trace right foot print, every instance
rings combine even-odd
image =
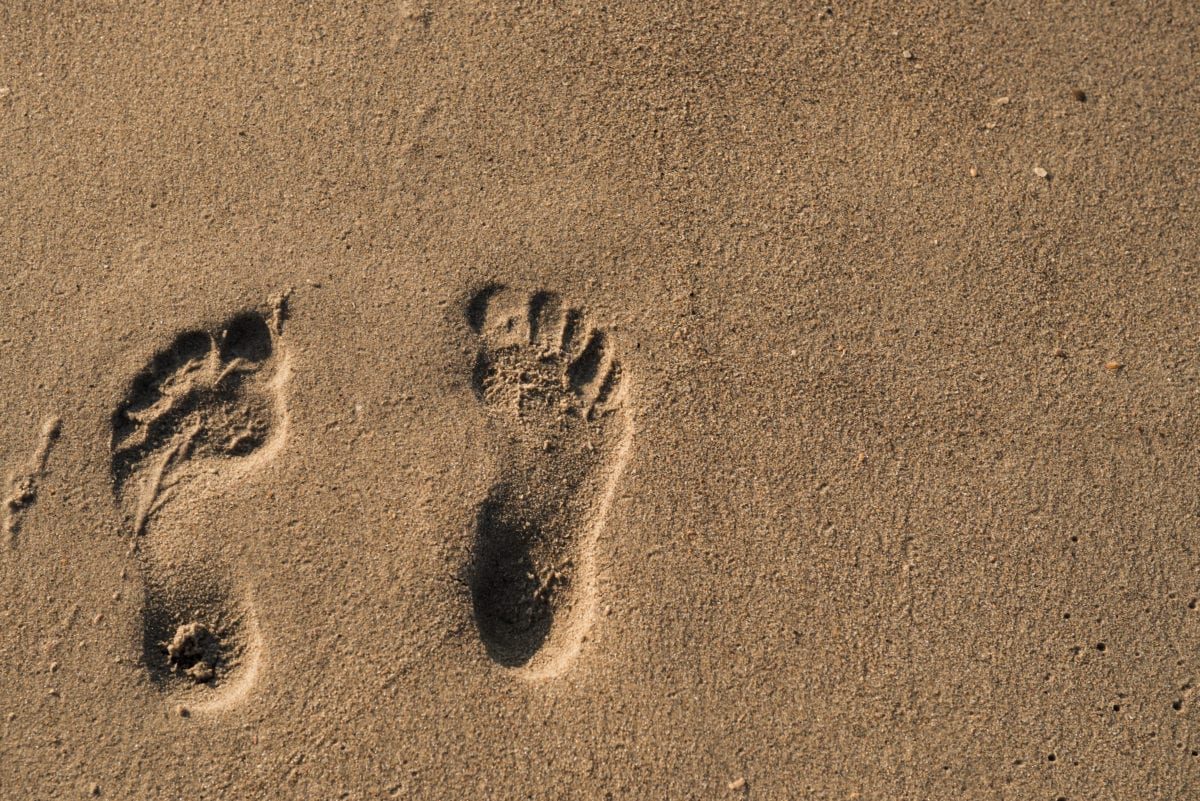
[[[210,531],[184,531],[178,526],[158,525],[158,519],[178,493],[202,501],[236,474],[269,458],[282,440],[285,421],[281,390],[288,371],[268,323],[258,312],[238,315],[216,330],[193,330],[179,335],[167,349],[155,355],[132,382],[125,399],[112,416],[112,471],[114,492],[126,515],[132,547],[139,555],[146,586],[144,621],[144,660],[152,681],[162,689],[177,692],[199,687],[222,688],[224,697],[240,676],[248,680],[257,647],[257,635],[252,608],[239,600],[227,573],[220,565],[219,543],[209,539]]]
[[[630,444],[631,425],[623,403],[625,383],[609,334],[587,326],[579,310],[564,308],[556,294],[541,293],[525,296],[494,286],[478,293],[467,306],[468,323],[480,339],[472,387],[503,436],[503,474],[478,511],[470,585],[478,632],[491,659],[507,667],[526,667],[532,676],[559,674],[577,653],[596,611],[595,545]]]

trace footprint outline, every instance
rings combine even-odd
[[[154,532],[153,520],[170,503],[176,490],[186,486],[196,499],[210,496],[220,484],[236,482],[240,476],[274,458],[288,437],[289,419],[284,388],[290,376],[290,358],[280,341],[282,317],[277,308],[271,319],[254,308],[229,316],[219,325],[182,330],[127,382],[122,401],[115,407],[111,418],[110,465],[114,498],[125,514],[130,553],[137,553],[145,590],[143,608],[143,664],[152,684],[173,697],[186,697],[193,711],[225,708],[243,699],[257,680],[262,658],[262,639],[251,588],[235,584],[229,576],[206,577],[195,589],[164,570],[153,553],[156,539],[182,535]],[[181,638],[188,627],[204,632],[209,646],[191,648]],[[196,695],[204,685],[216,692]]]
[[[562,674],[578,654],[597,616],[598,596],[597,544],[605,528],[615,489],[628,462],[634,430],[628,401],[630,382],[617,355],[617,345],[607,329],[592,326],[581,309],[565,304],[558,293],[540,290],[524,294],[498,283],[478,289],[466,303],[465,318],[478,343],[470,378],[471,388],[504,441],[501,474],[477,509],[467,582],[477,632],[491,661],[528,679],[549,678]],[[532,495],[544,495],[542,508],[528,498]]]

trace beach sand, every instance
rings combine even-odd
[[[1186,799],[1200,796],[1200,401],[1200,9],[1192,4],[942,3],[566,3],[80,3],[0,9],[0,481],[0,799],[156,799]]]

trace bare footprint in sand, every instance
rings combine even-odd
[[[261,646],[252,605],[223,562],[222,545],[229,543],[222,533],[187,526],[189,505],[218,502],[220,493],[273,456],[284,439],[287,419],[282,395],[289,370],[268,321],[258,312],[246,312],[213,329],[182,332],[134,378],[112,419],[111,463],[114,493],[125,514],[132,548],[138,554],[145,585],[143,660],[152,682],[165,692],[187,695],[194,703],[226,704],[242,696],[253,682]],[[279,316],[272,323],[278,332]]]
[[[596,613],[596,547],[617,480],[626,462],[633,429],[624,403],[626,384],[610,335],[587,325],[580,311],[563,307],[558,295],[542,292],[526,295],[496,286],[478,292],[467,306],[467,321],[480,342],[471,384],[502,438],[502,475],[478,511],[469,580],[478,632],[490,657],[501,666],[520,668],[532,678],[562,673],[579,650]]]

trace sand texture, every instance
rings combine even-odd
[[[1200,799],[1200,6],[1194,3],[414,2],[2,3],[0,20],[0,799],[1065,799]]]

